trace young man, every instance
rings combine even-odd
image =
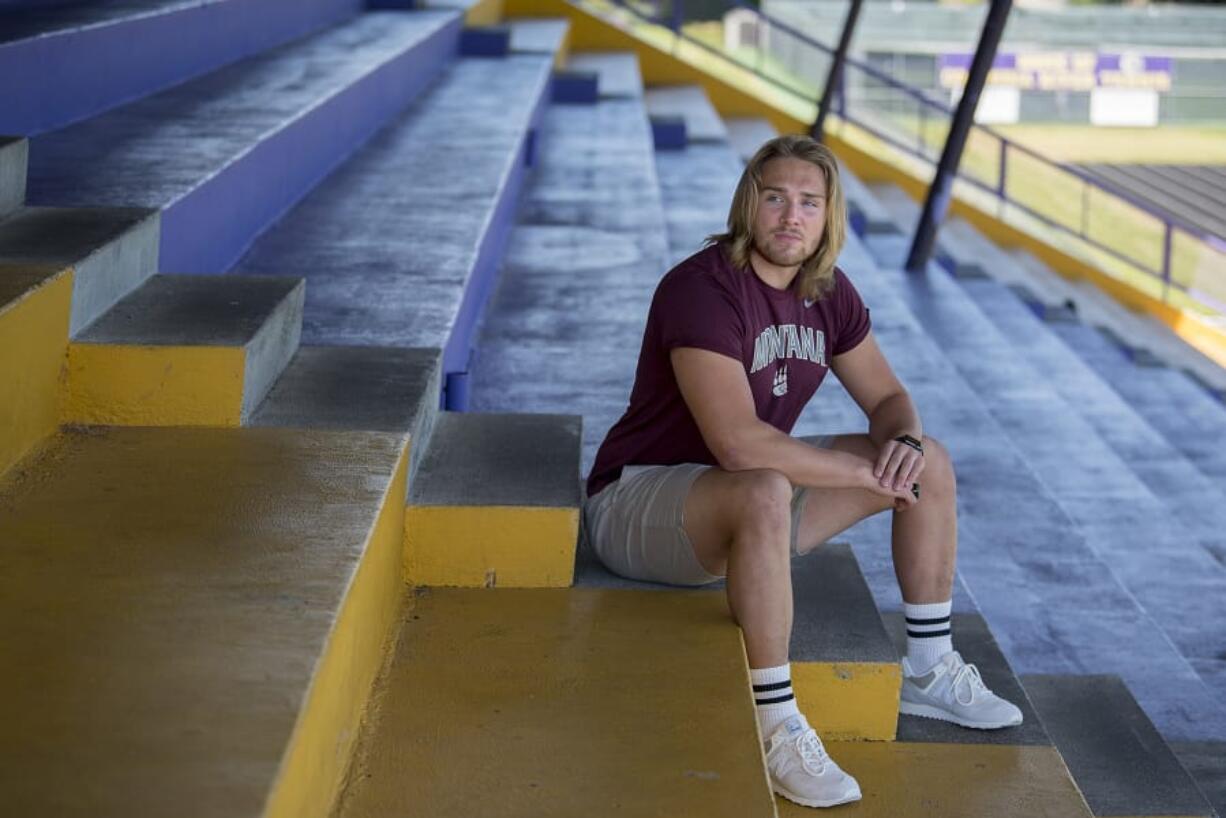
[[[916,408],[873,340],[867,308],[835,262],[845,240],[845,205],[834,156],[809,137],[784,136],[766,143],[748,164],[733,198],[726,233],[712,237],[707,247],[674,268],[660,282],[650,309],[629,407],[602,443],[589,479],[584,514],[588,540],[607,568],[628,578],[682,585],[702,585],[726,576],[730,610],[744,633],[759,723],[773,788],[781,795],[805,806],[824,807],[860,799],[860,786],[831,760],[792,696],[788,655],[792,616],[790,557],[806,553],[866,516],[893,508],[892,553],[909,630],[900,711],[977,728],[998,728],[1021,723],[1021,712],[985,688],[976,669],[952,649],[949,624],[956,549],[955,477],[948,454],[938,441],[924,436]],[[833,370],[870,421],[868,434],[797,440],[789,431],[829,370]]]

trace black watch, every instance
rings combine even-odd
[[[922,456],[923,452],[922,442],[909,434],[904,434],[893,439],[897,442],[900,442],[919,452]]]

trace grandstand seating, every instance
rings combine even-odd
[[[579,49],[573,27],[591,18],[502,18],[500,3],[444,0],[413,9],[364,10],[352,0],[184,3],[132,0],[102,6],[0,3],[0,134],[0,245],[0,748],[0,794],[12,815],[801,815],[767,789],[740,636],[716,587],[691,592],[632,583],[605,572],[579,537],[580,479],[626,400],[652,288],[666,268],[721,228],[745,156],[773,126],[713,106],[701,88],[645,75],[634,53]],[[1040,321],[1014,291],[987,277],[907,277],[896,268],[912,204],[847,174],[854,232],[841,261],[871,306],[876,335],[960,469],[962,551],[955,597],[956,644],[1027,716],[1022,728],[982,734],[897,714],[902,619],[888,555],[888,519],[872,518],[795,565],[795,688],[833,754],[865,787],[857,815],[1211,815],[1226,793],[1213,771],[1226,756],[1226,661],[1220,655],[1226,570],[1219,463],[1194,437],[1221,433],[1226,406],[1181,371],[1128,360],[1097,328]],[[797,434],[861,430],[864,418],[833,381],[799,422]],[[945,234],[941,254],[954,272],[994,273],[1003,251]],[[685,123],[680,150],[656,150],[652,117]],[[1036,286],[1024,262],[1004,284]]]

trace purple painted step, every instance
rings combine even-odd
[[[454,388],[449,408],[463,408],[462,387],[476,326],[490,292],[515,216],[517,202],[529,162],[532,142],[547,102],[552,55],[514,54],[505,58],[460,59],[400,118],[390,125],[255,243],[234,271],[246,275],[277,275],[289,270],[308,279],[303,335],[306,344],[424,347],[443,347],[443,376]]]
[[[366,13],[343,25],[71,127],[31,139],[28,202],[72,206],[135,206],[162,209],[161,271],[177,273],[216,273],[229,267],[255,238],[416,96],[454,55],[461,17],[454,11]]]
[[[0,133],[31,135],[55,129],[342,21],[362,11],[362,0],[122,0],[103,4],[78,2],[22,8],[0,7]]]

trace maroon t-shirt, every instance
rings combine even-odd
[[[826,375],[832,358],[856,347],[870,331],[869,314],[855,288],[841,270],[835,269],[835,287],[817,302],[807,302],[792,290],[776,290],[759,279],[751,270],[734,268],[721,245],[711,245],[679,264],[660,281],[650,309],[628,409],[608,433],[597,454],[587,486],[589,497],[619,478],[625,465],[670,465],[689,463],[717,465],[679,391],[669,355],[673,347],[700,347],[739,360],[746,370],[758,418],[789,434],[801,412]]]

